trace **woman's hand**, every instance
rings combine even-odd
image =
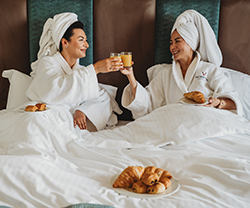
[[[76,125],[82,130],[87,129],[86,116],[82,111],[78,110],[76,110],[74,116],[73,115],[74,123],[74,127],[76,127]]]
[[[134,75],[133,71],[133,67],[126,68],[124,67],[120,69],[120,72],[125,75],[129,77]]]
[[[117,71],[123,68],[123,64],[121,59],[117,58],[106,58],[108,59],[101,60],[97,62],[94,65],[93,63],[96,73],[96,74],[101,73],[106,73],[110,72]]]
[[[120,68],[120,72],[125,75],[126,75],[130,83],[130,85],[132,92],[132,93],[135,98],[136,94],[137,82],[134,75],[133,71],[133,67],[125,68],[125,67],[121,69]]]
[[[234,101],[228,98],[219,99],[217,98],[210,97],[208,101],[210,103],[206,105],[203,105],[207,107],[212,107],[222,109],[231,110],[235,110],[237,109],[235,104]]]
[[[204,105],[202,106],[210,107],[214,107],[215,108],[219,106],[220,104],[220,99],[211,97],[208,99],[209,104]]]

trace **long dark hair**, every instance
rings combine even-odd
[[[81,21],[77,21],[75,22],[69,26],[69,27],[64,34],[62,38],[64,38],[68,41],[70,41],[70,37],[74,35],[73,30],[74,29],[84,29],[84,26],[82,22]],[[62,50],[62,44],[60,40],[60,44],[59,49],[61,53]]]

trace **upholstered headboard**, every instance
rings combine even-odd
[[[146,85],[148,81],[146,75],[146,69],[156,63],[167,62],[171,62],[171,56],[168,49],[170,29],[175,18],[182,12],[187,9],[195,9],[202,13],[209,21],[217,36],[223,55],[223,62],[222,66],[250,74],[250,35],[250,27],[247,27],[250,16],[250,1],[246,0],[213,0],[209,1],[183,0],[113,0],[79,0],[75,1],[71,0],[57,0],[53,1],[47,0],[40,0],[36,1],[32,0],[0,0],[0,7],[1,16],[0,21],[1,28],[0,35],[0,73],[5,69],[14,68],[29,75],[30,69],[30,62],[35,60],[38,49],[38,43],[42,30],[42,26],[48,17],[52,17],[54,14],[62,12],[69,11],[77,13],[80,20],[84,22],[86,32],[90,46],[87,52],[87,57],[83,59],[81,63],[86,65],[108,57],[110,52],[133,51],[133,56],[135,76],[142,85]],[[116,101],[120,102],[122,91],[124,87],[128,82],[125,76],[118,72],[114,72],[109,74],[99,74],[98,78],[100,82],[113,85],[119,87]],[[6,107],[7,96],[9,85],[8,80],[0,77],[0,110]],[[130,119],[131,115],[129,111],[123,109],[124,112],[119,119]]]

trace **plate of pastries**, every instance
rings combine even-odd
[[[174,193],[179,189],[180,185],[178,181],[171,175],[171,173],[163,169],[152,166],[145,167],[139,166],[129,166],[123,170],[119,175],[115,175],[111,178],[110,183],[111,187],[118,193],[124,195],[132,197],[141,198],[164,197],[162,196],[170,195]]]
[[[182,98],[179,100],[180,102],[181,103],[189,105],[203,105],[208,104],[208,100],[205,98],[203,93],[198,91],[190,91],[192,92],[184,93]]]
[[[27,112],[41,112],[48,111],[49,109],[46,105],[45,103],[37,103],[34,105],[29,105],[25,107],[24,111]]]

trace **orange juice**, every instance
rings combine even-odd
[[[121,60],[121,56],[120,53],[115,53],[111,52],[110,54],[110,58],[120,58]]]
[[[121,57],[124,67],[131,67],[132,63],[132,52],[121,52]]]
[[[112,52],[110,54],[110,58],[117,58],[121,59],[121,57],[120,53],[116,53]],[[118,64],[122,64],[121,63],[120,59],[119,61],[115,61],[120,63]],[[111,66],[111,68],[112,68],[112,67]]]

